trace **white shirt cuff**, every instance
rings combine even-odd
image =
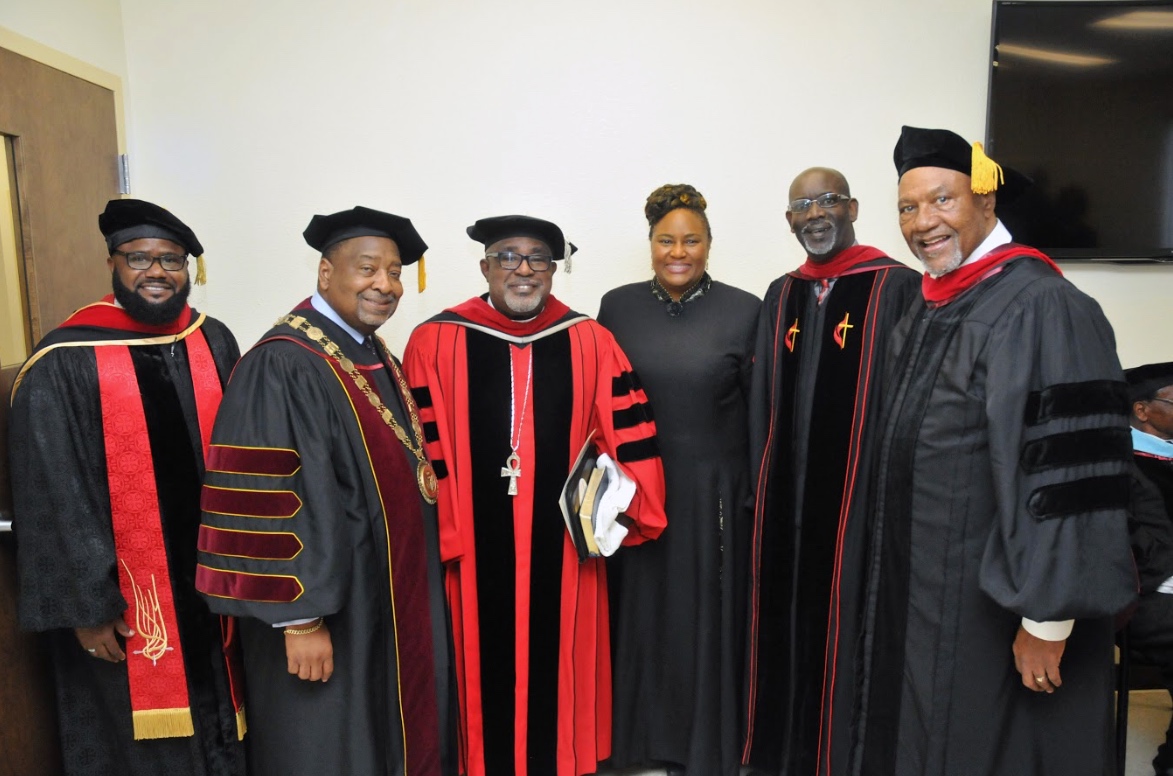
[[[1052,621],[1039,622],[1023,617],[1022,626],[1028,633],[1040,639],[1050,641],[1063,641],[1069,637],[1073,628],[1074,620]]]
[[[312,617],[314,618],[300,619],[276,623],[274,623],[272,627],[277,628],[283,628],[303,625],[317,621],[319,617]]]
[[[1173,593],[1173,577],[1170,577],[1163,582],[1157,587],[1156,592],[1166,594]]]

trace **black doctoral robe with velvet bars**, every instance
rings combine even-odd
[[[858,747],[852,765],[865,776],[921,776],[925,774],[1011,774],[1029,776],[1113,773],[1113,616],[1135,599],[1137,584],[1127,529],[1132,453],[1128,422],[1128,392],[1117,360],[1113,332],[1097,304],[1040,260],[1019,256],[945,304],[931,307],[919,302],[894,332],[892,365],[885,380],[885,410],[877,435],[876,485],[871,505],[873,566],[869,577]],[[1062,684],[1052,695],[1024,688],[1011,651],[1022,617],[1037,621],[1076,620],[1060,661]]]
[[[220,618],[212,615],[194,588],[199,489],[204,467],[202,443],[186,342],[140,344],[154,335],[99,326],[65,326],[48,333],[29,358],[12,395],[10,446],[19,578],[19,615],[22,628],[41,632],[54,669],[58,719],[65,773],[80,776],[123,774],[127,776],[239,776],[245,769],[222,651]],[[143,402],[182,649],[195,736],[134,741],[126,662],[112,663],[92,657],[80,645],[72,629],[108,623],[128,609],[117,579],[97,366],[93,345],[104,342],[128,343]],[[239,355],[235,339],[222,323],[205,317],[200,325],[223,383]],[[188,325],[198,323],[201,314],[188,309]]]
[[[860,591],[865,577],[866,520],[860,514],[849,520],[851,505],[866,499],[864,429],[878,411],[882,383],[880,375],[889,334],[919,292],[920,274],[888,257],[863,261],[834,280],[820,303],[821,282],[794,271],[773,282],[767,292],[759,324],[750,402],[751,464],[757,479],[750,568],[750,602],[745,763],[790,775],[838,773],[849,749]]]
[[[626,513],[633,521],[623,544],[636,544],[657,537],[665,527],[663,471],[647,399],[627,359],[608,330],[550,296],[542,312],[527,322],[512,321],[493,309],[484,298],[474,298],[431,319],[415,329],[403,356],[419,404],[440,486],[440,540],[455,641],[461,715],[462,771],[471,776],[576,776],[594,772],[611,747],[611,676],[606,572],[602,557],[578,561],[557,501],[576,456],[590,437],[636,483],[637,491]],[[503,470],[514,436],[523,472],[511,497]]]
[[[426,505],[416,484],[416,459],[392,434],[351,379],[307,334],[280,323],[243,357],[224,396],[216,424],[204,493],[198,584],[213,609],[241,617],[247,688],[250,772],[254,776],[301,774],[367,774],[381,776],[447,776],[455,772],[449,701],[450,642],[440,577],[435,506]],[[283,629],[271,623],[323,616],[332,640],[335,672],[328,682],[308,682],[288,673]],[[387,364],[306,302],[293,311],[320,329],[353,362],[409,435],[412,424]]]

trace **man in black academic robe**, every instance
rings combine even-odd
[[[1132,437],[1134,460],[1140,473],[1141,491],[1133,510],[1132,542],[1141,584],[1141,599],[1128,624],[1129,646],[1135,662],[1159,667],[1165,687],[1173,694],[1173,363],[1159,363],[1141,366],[1124,371],[1130,387]],[[1173,776],[1173,724],[1172,720],[1152,765],[1158,776]]]
[[[890,330],[909,307],[919,287],[919,274],[875,248],[857,244],[853,225],[859,208],[842,173],[826,168],[810,168],[793,180],[786,218],[808,257],[804,265],[774,281],[767,291],[759,323],[750,401],[751,467],[758,477],[753,526],[744,762],[759,769],[788,774],[827,774],[844,757],[850,744],[851,712],[860,591],[864,577],[865,520],[848,520],[853,502],[866,503],[866,479],[862,476],[867,422],[873,417],[882,392],[879,374]]]
[[[190,229],[166,210],[138,200],[112,200],[98,221],[109,248],[114,294],[78,311],[41,341],[19,373],[13,389],[10,442],[18,568],[19,617],[23,628],[41,632],[54,669],[64,772],[87,776],[113,775],[236,776],[244,773],[243,718],[235,707],[220,618],[213,616],[194,588],[199,489],[204,472],[204,449],[222,387],[239,355],[235,339],[222,323],[188,308],[188,254],[202,254],[202,248]],[[126,570],[136,566],[136,553],[124,543],[150,535],[159,541],[138,560],[156,564],[155,591],[168,591],[174,607],[165,607],[178,626],[158,643],[164,650],[150,666],[139,618],[146,613],[127,584]],[[178,664],[184,671],[163,704],[149,708],[137,700],[140,675],[172,670]],[[130,442],[142,452],[125,473],[109,458],[115,426],[135,416],[143,422]],[[138,499],[147,514],[142,524],[126,524],[119,504]]]
[[[905,127],[894,156],[900,178],[898,204],[903,237],[926,268],[921,300],[895,330],[885,384],[885,410],[877,431],[874,493],[868,508],[873,524],[857,746],[851,772],[872,776],[940,774],[1104,774],[1112,772],[1113,617],[1135,598],[1136,582],[1127,529],[1131,476],[1127,391],[1115,353],[1113,332],[1097,304],[1070,284],[1043,253],[1014,243],[994,213],[995,197],[1010,196],[1023,179],[999,167],[952,132]]]
[[[315,216],[303,236],[321,254],[317,292],[283,317],[242,359],[227,390],[215,428],[203,496],[197,584],[214,610],[239,616],[243,639],[250,725],[249,765],[252,776],[359,774],[366,776],[450,776],[456,772],[449,714],[450,641],[441,585],[435,507],[436,479],[424,455],[422,424],[398,363],[373,333],[392,315],[402,294],[401,268],[420,259],[426,246],[407,218],[360,207],[327,216]]]

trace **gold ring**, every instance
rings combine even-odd
[[[1036,683],[1041,684],[1047,680],[1047,678],[1044,674],[1044,676],[1038,676],[1034,677]]]

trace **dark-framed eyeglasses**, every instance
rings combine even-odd
[[[1166,404],[1173,405],[1173,400],[1158,397],[1154,397],[1147,401],[1154,401],[1161,402]]]
[[[125,259],[128,267],[135,270],[147,270],[157,261],[165,271],[180,271],[188,264],[188,258],[186,254],[176,254],[170,253],[154,256],[146,252],[133,252],[129,253],[114,249],[112,253],[122,255]]]
[[[834,208],[841,202],[851,200],[851,196],[829,192],[821,195],[813,199],[807,198],[802,198],[791,201],[787,207],[787,211],[793,213],[800,213],[809,210],[812,204],[816,204],[823,210]]]
[[[553,256],[540,254],[527,255],[510,251],[486,252],[486,258],[495,258],[502,269],[513,270],[519,268],[522,261],[526,261],[532,271],[537,272],[544,272],[549,270],[553,262]]]

